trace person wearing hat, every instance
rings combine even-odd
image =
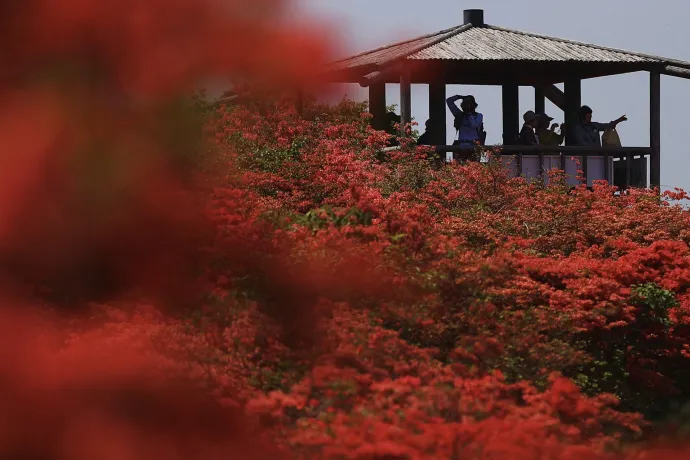
[[[582,106],[578,114],[578,123],[575,128],[575,145],[584,146],[601,146],[601,137],[600,133],[608,129],[615,129],[618,124],[622,122],[627,121],[627,117],[624,115],[615,120],[608,123],[600,123],[592,121],[592,109],[587,106]]]
[[[401,123],[401,116],[396,114],[396,113],[391,111],[386,113],[385,118],[386,126],[385,131],[391,136],[388,141],[387,146],[390,147],[400,145],[397,139],[398,133],[394,125]]]
[[[560,126],[556,123],[550,125],[550,122],[554,119],[546,114],[540,114],[538,124],[536,130],[536,134],[540,144],[545,145],[550,145],[554,146],[561,145],[565,137],[563,128],[561,125],[561,134],[557,133],[555,129]]]
[[[539,115],[533,111],[529,109],[523,116],[524,123],[519,135],[519,145],[534,145],[539,144],[539,140],[535,132],[539,122]]]
[[[446,101],[448,106],[455,119],[454,124],[457,138],[454,143],[462,145],[472,145],[478,142],[483,145],[484,139],[483,115],[476,111],[478,105],[474,97],[470,95],[466,96],[456,95],[449,97]],[[460,108],[457,107],[456,101],[462,100]]]

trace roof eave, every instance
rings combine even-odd
[[[438,32],[355,55],[332,63],[330,69],[324,72],[328,80],[346,83],[358,83],[365,87],[378,82],[389,82],[395,75],[397,66],[405,62],[423,66],[434,59],[410,59],[415,55],[463,32],[480,27],[466,24]],[[616,66],[620,65],[632,69],[624,71],[614,70],[608,74],[613,75],[644,70],[656,70],[662,73],[683,78],[690,78],[690,62],[687,62],[611,48],[509,29],[485,24],[481,28],[485,28],[581,46],[628,56],[634,59],[627,60],[622,58],[618,61],[577,60],[567,61],[553,61],[554,66],[571,64],[582,65]],[[405,46],[400,50],[392,50],[386,54],[385,50],[410,43],[409,47]],[[536,59],[521,61],[532,65],[543,61]],[[472,63],[498,61],[477,59]],[[368,57],[366,56],[383,51],[381,55]],[[508,59],[502,62],[516,62],[517,60]],[[542,62],[553,62],[546,60]]]
[[[683,68],[676,66],[667,65],[660,69],[660,73],[662,74],[679,78],[690,79],[690,69],[686,68]]]

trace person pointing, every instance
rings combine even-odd
[[[608,123],[601,123],[592,121],[592,116],[593,112],[591,108],[587,106],[582,106],[578,114],[578,123],[575,127],[574,133],[575,137],[575,145],[582,146],[601,146],[601,133],[607,129],[615,129],[618,124],[629,119],[624,115],[615,120]]]

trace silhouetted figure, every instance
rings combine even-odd
[[[457,95],[449,97],[446,101],[447,105],[454,116],[454,126],[456,130],[456,138],[453,145],[466,145],[471,146],[477,143],[484,144],[485,139],[485,135],[483,123],[483,115],[476,111],[478,105],[472,95],[465,96]],[[462,99],[461,107],[457,108],[456,101]]]
[[[601,146],[601,133],[607,129],[615,129],[618,124],[624,121],[627,121],[627,117],[624,115],[615,120],[608,123],[592,122],[592,109],[587,106],[582,106],[578,114],[578,123],[575,128],[574,132],[575,140],[575,145],[584,146]]]
[[[399,145],[397,138],[399,135],[398,129],[396,131],[395,124],[401,124],[401,119],[400,115],[398,115],[391,111],[386,114],[386,127],[385,131],[392,136],[388,141],[388,146],[390,147]]]
[[[439,135],[442,131],[441,129],[442,125],[442,121],[432,119],[428,119],[425,123],[425,131],[419,138],[417,142],[418,145],[436,145],[440,142]]]
[[[424,146],[428,146],[437,145],[440,141],[439,137],[442,132],[443,121],[428,119],[425,123],[425,132],[418,138],[417,145]],[[437,153],[432,157],[436,157],[441,164],[447,159],[445,153]]]
[[[561,125],[561,134],[557,133],[555,129],[560,126],[556,123],[549,125],[553,118],[545,114],[540,114],[538,124],[536,131],[537,138],[540,144],[544,145],[555,146],[561,145],[564,139],[564,129]]]
[[[536,145],[540,143],[535,131],[538,126],[540,116],[531,110],[526,112],[523,116],[524,123],[519,135],[518,141],[519,145]]]

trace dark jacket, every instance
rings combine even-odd
[[[418,138],[417,144],[420,145],[425,145],[427,146],[432,145],[430,140],[429,137],[429,133],[430,132],[426,131]]]
[[[524,124],[520,132],[518,140],[519,145],[535,145],[539,144],[538,139],[533,129],[529,125]]]
[[[591,122],[587,124],[582,123],[576,124],[575,135],[576,146],[601,146],[601,132],[607,129],[615,128],[614,122],[606,123]]]

